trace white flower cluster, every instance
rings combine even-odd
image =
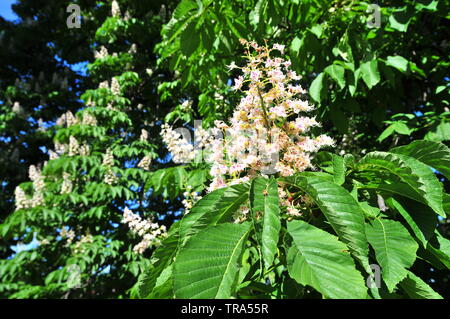
[[[70,156],[74,156],[78,154],[80,147],[79,143],[75,137],[71,136],[69,138],[69,150],[68,155]]]
[[[112,169],[112,166],[114,166],[114,157],[111,149],[107,148],[106,154],[104,154],[102,165],[106,167],[108,169],[107,170],[104,177],[104,182],[109,185],[112,185],[117,182],[118,178]]]
[[[75,254],[80,254],[84,252],[86,247],[85,245],[91,243],[93,243],[93,236],[90,234],[86,234],[88,235],[81,235],[80,239],[74,244],[73,250]]]
[[[61,188],[61,194],[67,194],[71,193],[73,189],[73,185],[70,174],[66,172],[64,172],[63,175],[63,182]]]
[[[186,100],[180,105],[180,109],[184,111],[186,111],[190,109],[191,109],[193,102],[192,100]]]
[[[111,149],[109,147],[106,151],[106,152],[103,157],[103,160],[102,165],[107,166],[113,166],[114,164],[114,156]]]
[[[111,85],[110,89],[113,94],[116,95],[120,95],[121,93],[121,88],[119,83],[117,79],[118,78],[113,77],[111,81]]]
[[[190,211],[190,210],[195,204],[197,202],[203,197],[198,194],[200,193],[194,192],[192,190],[192,186],[188,185],[186,188],[186,190],[183,194],[183,195],[185,198],[182,202],[185,208],[184,214],[188,214]]]
[[[65,126],[69,127],[75,125],[79,123],[78,119],[77,119],[71,111],[67,111],[67,112],[63,114],[56,120],[56,124],[60,126]]]
[[[117,1],[115,0],[113,0],[111,6],[111,13],[113,17],[120,17],[121,13],[119,5]]]
[[[282,176],[290,176],[311,167],[311,154],[317,151],[322,147],[333,145],[333,141],[329,136],[321,135],[315,138],[310,138],[307,134],[310,128],[319,125],[315,118],[301,115],[314,109],[306,100],[301,100],[301,95],[307,92],[299,85],[294,83],[301,78],[290,68],[291,62],[282,58],[272,56],[272,51],[278,51],[283,55],[284,45],[276,44],[271,48],[241,39],[242,44],[247,48],[247,65],[241,68],[234,63],[229,66],[230,69],[241,69],[243,74],[234,80],[234,90],[245,88],[243,97],[234,112],[229,125],[219,121],[215,122],[215,127],[224,131],[223,138],[214,140],[212,144],[212,158],[214,162],[210,173],[214,177],[208,191],[242,182],[259,175],[277,173]]]
[[[249,214],[250,210],[248,206],[242,205],[233,215],[234,223],[241,223],[245,221],[246,221],[249,216]]]
[[[183,138],[181,134],[172,129],[168,124],[164,124],[160,127],[162,128],[161,133],[162,138],[168,149],[172,155],[172,159],[174,163],[187,163],[191,161],[195,158],[195,154],[193,145],[187,142],[187,139]]]
[[[20,103],[16,101],[17,102],[14,102],[12,109],[13,112],[20,115],[24,114],[24,109],[20,104]]]
[[[23,209],[31,208],[44,205],[45,204],[43,192],[45,187],[44,177],[39,169],[37,169],[33,164],[29,168],[29,177],[32,181],[34,190],[32,198],[28,198],[24,191],[20,186],[16,187],[15,192],[15,202],[16,210]]]
[[[20,186],[17,186],[15,189],[15,202],[16,210],[22,209],[26,209],[31,207],[31,200],[27,198],[26,194]]]
[[[148,171],[149,169],[150,171],[150,167],[152,160],[152,159],[150,155],[145,155],[140,161],[137,166],[140,168],[141,168]]]
[[[66,228],[68,227],[63,226],[61,229],[59,235],[60,233],[61,238],[66,239],[66,244],[69,245],[70,245],[75,238],[76,236],[75,232],[71,229]]]
[[[106,79],[106,81],[104,81],[100,83],[99,82],[99,87],[98,87],[99,89],[104,88],[109,89],[109,83]]]
[[[148,140],[148,131],[144,129],[141,130],[140,141],[144,141],[144,142]]]
[[[44,238],[45,239],[39,240],[39,244],[42,245],[46,245],[50,244],[50,241],[48,239]]]
[[[137,47],[136,43],[133,43],[130,48],[128,52],[128,53],[132,54],[136,54],[137,52]]]
[[[166,227],[163,225],[146,220],[142,218],[138,215],[133,213],[129,208],[125,208],[122,223],[128,224],[132,232],[138,235],[143,238],[141,242],[134,246],[133,250],[137,253],[142,254],[146,249],[150,247],[159,245],[163,239],[167,236]]]
[[[102,59],[108,56],[109,53],[108,52],[107,48],[103,46],[101,46],[100,51],[95,51],[94,55],[95,59]]]
[[[199,148],[205,148],[210,147],[213,140],[213,136],[210,132],[209,130],[206,130],[200,127],[198,127],[197,129],[196,127],[194,138],[195,136],[195,145],[197,146],[197,150]]]
[[[124,19],[126,21],[127,21],[131,19],[132,17],[129,11],[128,10],[125,12]]]
[[[97,120],[95,116],[87,112],[85,112],[84,114],[83,112],[83,117],[82,124],[87,125],[93,126],[97,126]]]

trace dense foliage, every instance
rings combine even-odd
[[[0,107],[1,189],[0,202],[0,297],[25,298],[449,298],[450,264],[450,148],[448,22],[449,3],[436,0],[379,1],[379,7],[365,1],[205,0],[158,1],[152,0],[88,1],[61,1],[60,8],[49,1],[20,1],[13,7],[21,19],[11,22],[0,19],[1,52]],[[67,7],[71,2],[81,6],[81,28],[66,28]],[[85,72],[74,71],[79,62],[88,63]]]

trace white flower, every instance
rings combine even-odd
[[[121,14],[120,8],[118,2],[115,0],[113,0],[111,6],[111,13],[113,17],[119,17]]]
[[[121,93],[121,88],[119,83],[117,79],[117,78],[113,77],[111,81],[111,85],[110,89],[113,94],[116,95],[120,95]]]

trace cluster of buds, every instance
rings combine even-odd
[[[141,254],[148,248],[154,246],[158,246],[161,242],[167,235],[166,228],[165,226],[142,218],[138,215],[134,213],[129,209],[125,208],[122,222],[128,225],[132,232],[138,235],[142,238],[141,242],[134,246],[133,250],[137,253]]]

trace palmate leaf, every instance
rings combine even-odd
[[[248,200],[249,184],[239,184],[213,191],[197,202],[188,214],[182,218],[180,228],[180,236],[181,244],[184,244],[188,238],[206,227],[229,221],[236,210]]]
[[[304,177],[298,174],[295,178],[289,179],[285,182],[292,183],[307,193],[317,204],[338,235],[341,241],[348,245],[351,253],[358,259],[365,269],[368,269],[368,245],[365,233],[364,212],[358,203],[346,189],[329,181],[325,178],[308,176]]]
[[[272,263],[277,250],[277,245],[279,237],[279,232],[281,228],[280,213],[278,194],[278,187],[277,180],[275,179],[256,178],[252,182],[249,196],[251,209],[254,215],[262,212],[262,232],[261,236],[262,256],[267,269]]]
[[[357,269],[356,271],[354,260],[347,251],[347,246],[336,237],[303,221],[290,221],[287,226],[288,232],[293,239],[293,245],[289,248],[287,257],[288,269],[290,276],[302,285],[308,285],[316,289],[328,298],[351,299],[362,299],[367,297],[367,291],[363,277]]]
[[[409,156],[385,152],[371,152],[362,158],[357,166],[359,170],[385,170],[395,175],[415,190],[420,197],[438,214],[445,217],[445,213],[442,206],[443,196],[442,184],[438,180],[429,167],[416,159]]]
[[[185,246],[181,249],[174,264],[173,273],[173,285],[176,298],[228,298],[232,295],[235,284],[235,280],[239,270],[238,262],[241,258],[245,242],[249,232],[250,227],[250,223],[236,224],[227,223],[207,228],[191,237]]]
[[[411,272],[408,271],[407,277],[400,282],[400,286],[407,294],[410,298],[415,299],[444,299],[437,293],[427,284],[420,278],[415,275]]]
[[[426,164],[434,168],[440,172],[450,180],[450,148],[443,144],[438,142],[425,140],[418,140],[411,143],[407,145],[394,148],[389,151],[391,152],[406,155],[415,158],[421,162]]]
[[[381,267],[383,280],[391,293],[397,284],[407,275],[407,268],[413,265],[416,258],[416,253],[418,245],[401,223],[396,221],[383,219],[376,219],[371,224],[367,224],[366,231],[367,239],[375,251],[376,259]]]

